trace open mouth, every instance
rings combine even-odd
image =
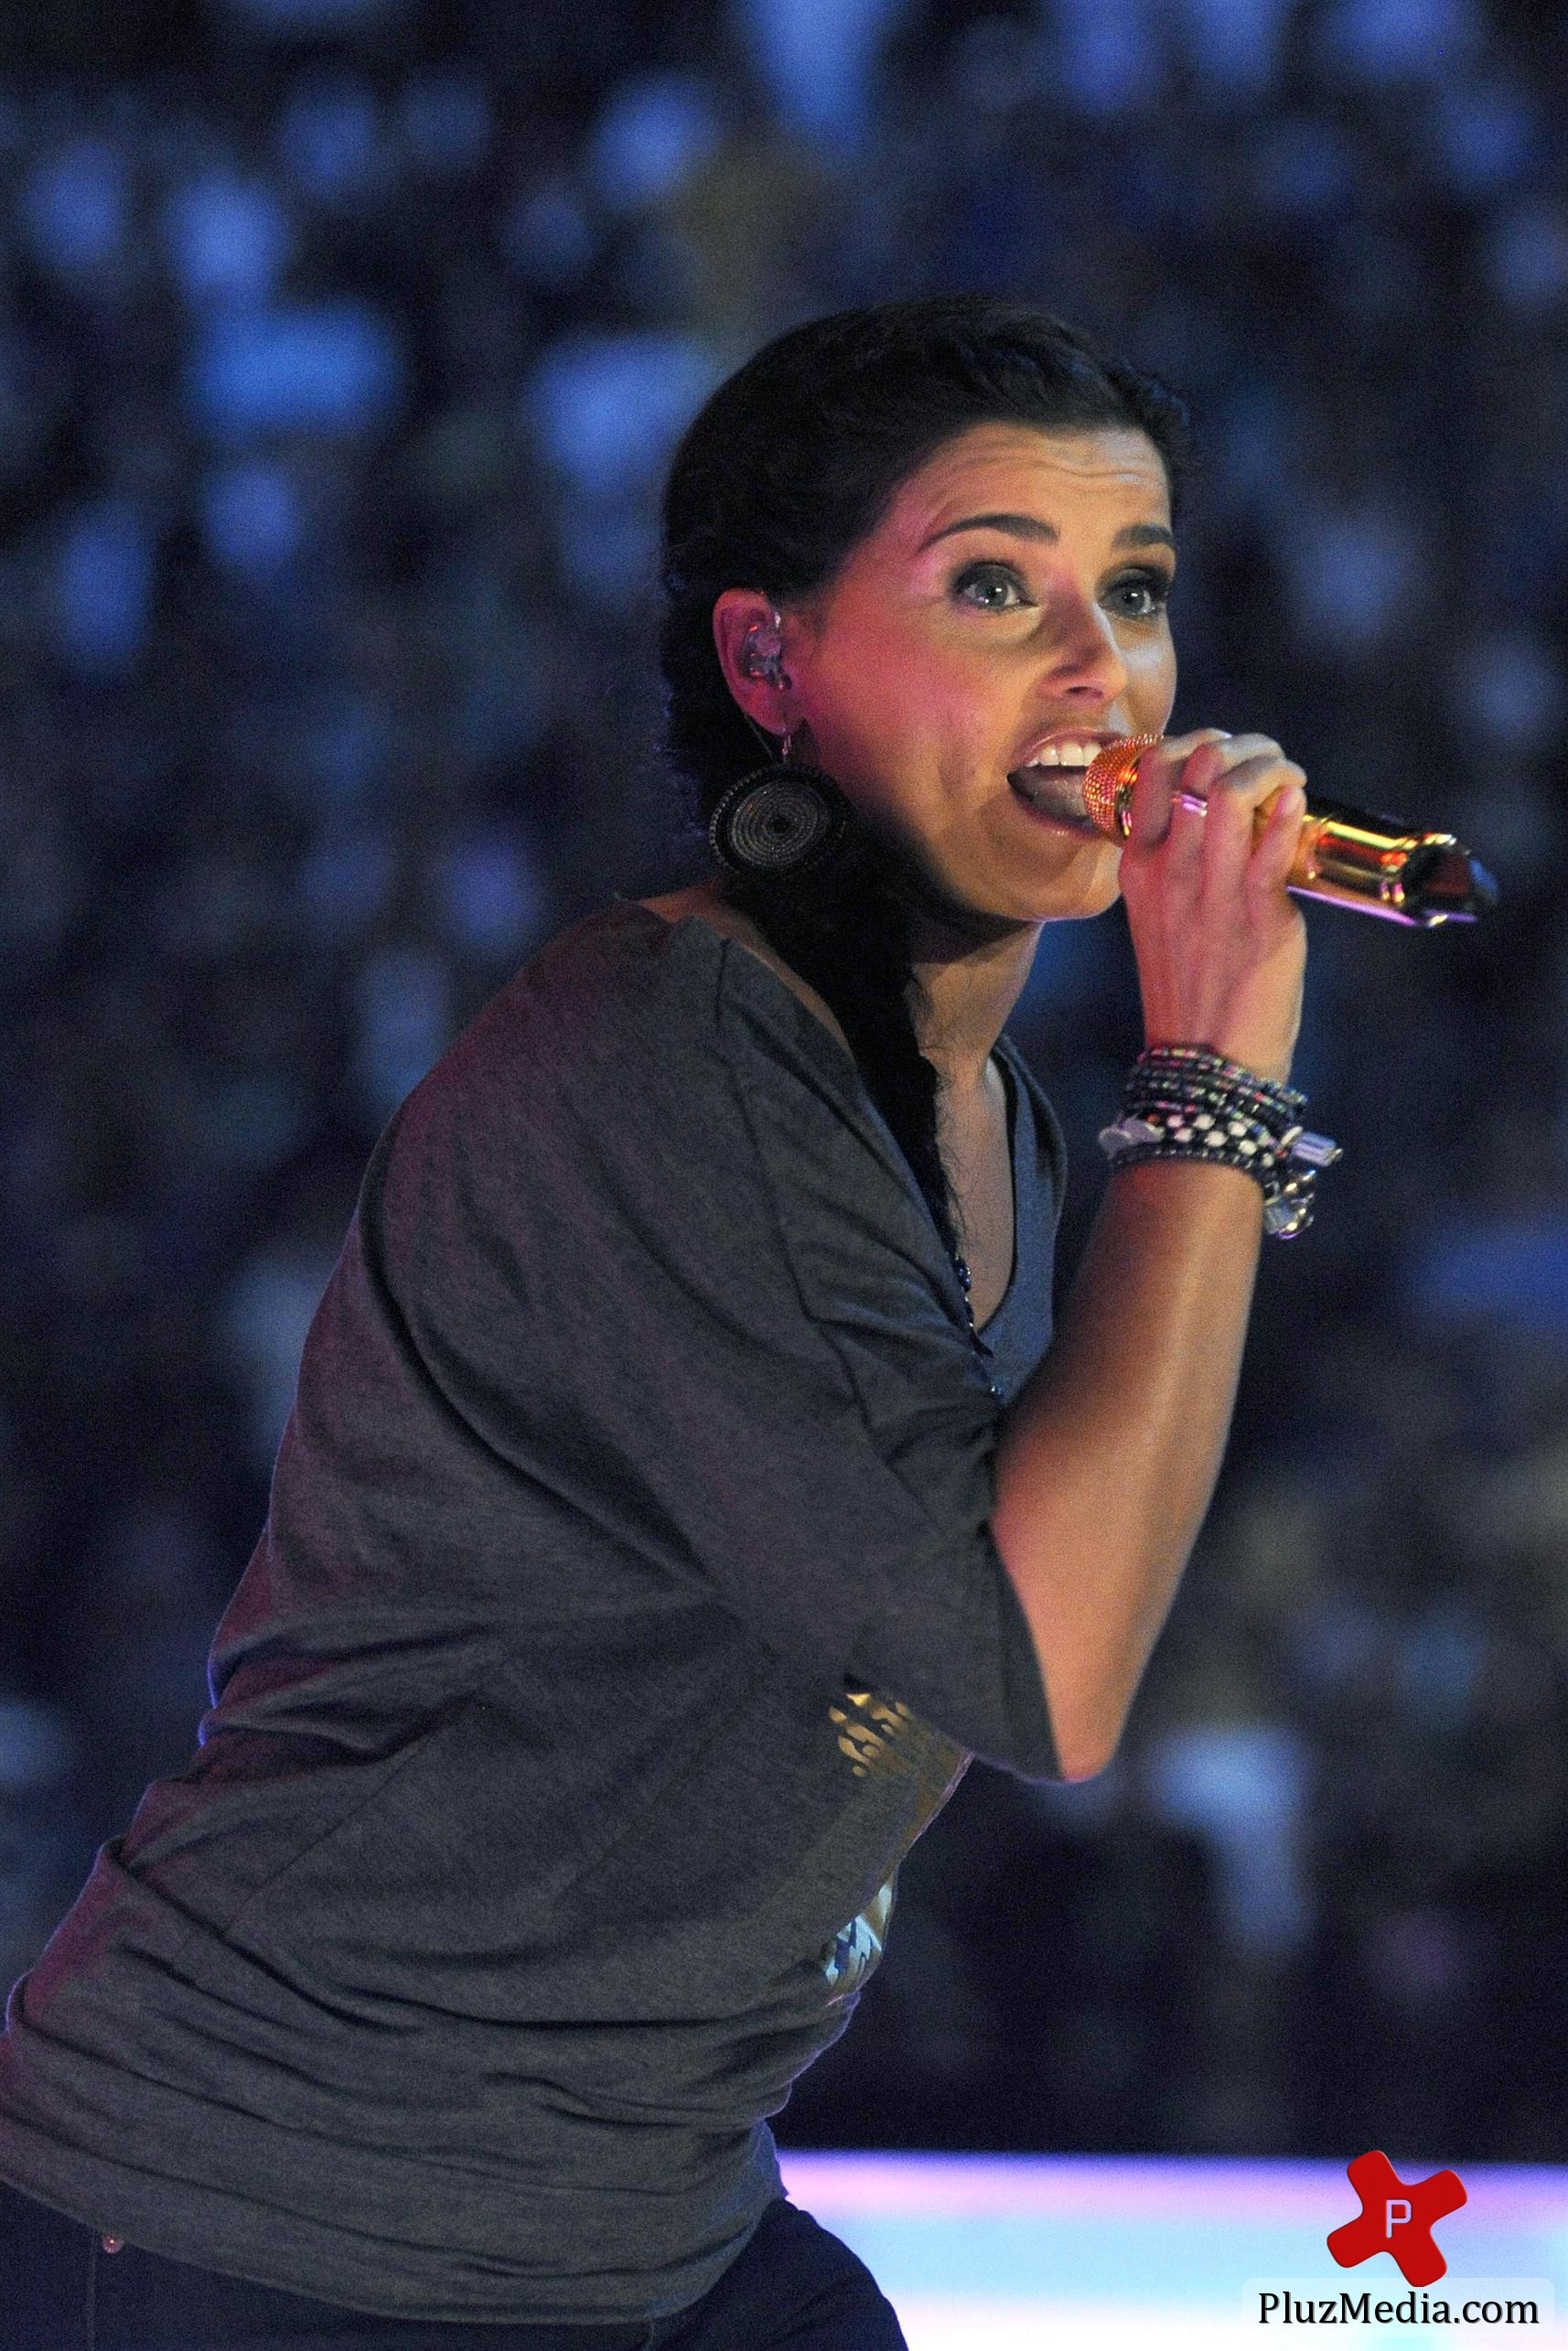
[[[1082,780],[1091,760],[1103,746],[1099,739],[1080,743],[1064,742],[1046,746],[1025,766],[1009,773],[1008,781],[1015,793],[1038,816],[1093,834],[1097,831],[1087,814]]]

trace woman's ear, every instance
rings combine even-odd
[[[768,734],[787,735],[800,724],[783,654],[784,627],[779,612],[758,590],[725,589],[716,600],[713,615],[714,639],[720,666],[730,691],[742,711]]]

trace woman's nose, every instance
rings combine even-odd
[[[1110,617],[1097,601],[1079,597],[1059,607],[1051,647],[1050,682],[1053,692],[1076,693],[1087,700],[1110,702],[1124,690],[1129,676]]]

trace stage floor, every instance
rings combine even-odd
[[[1336,2341],[1379,2346],[1491,2346],[1568,2351],[1568,2167],[1456,2165],[1469,2201],[1435,2226],[1448,2274],[1426,2289],[1428,2317],[1437,2299],[1535,2299],[1537,2323],[1380,2324],[1339,2316],[1341,2292],[1395,2304],[1412,2292],[1384,2250],[1352,2269],[1340,2269],[1326,2249],[1327,2232],[1356,2217],[1360,2206],[1341,2165],[1294,2161],[923,2156],[781,2152],[789,2193],[866,2259],[898,2312],[912,2351],[1201,2351],[1234,2345],[1304,2344],[1309,2299],[1334,2298]],[[1402,2180],[1415,2183],[1444,2165],[1388,2150]],[[1289,2292],[1298,2306],[1287,2335],[1279,2303],[1262,2324],[1261,2296]]]

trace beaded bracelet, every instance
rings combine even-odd
[[[1243,1066],[1226,1060],[1207,1047],[1187,1044],[1168,1044],[1145,1047],[1133,1065],[1133,1074],[1158,1069],[1193,1070],[1230,1084],[1241,1086],[1265,1098],[1294,1107],[1304,1106],[1305,1097],[1280,1081],[1270,1079]]]
[[[1280,1238],[1295,1237],[1312,1222],[1315,1174],[1341,1157],[1340,1148],[1326,1136],[1306,1133],[1300,1121],[1305,1096],[1195,1045],[1150,1047],[1138,1057],[1127,1081],[1121,1115],[1099,1138],[1114,1171],[1156,1159],[1197,1159],[1233,1166],[1255,1177],[1264,1194],[1264,1231]]]
[[[1305,1094],[1195,1047],[1175,1046],[1146,1048],[1134,1065],[1129,1084],[1172,1098],[1186,1088],[1225,1096],[1242,1095],[1262,1116],[1273,1112],[1295,1120],[1306,1104]]]

